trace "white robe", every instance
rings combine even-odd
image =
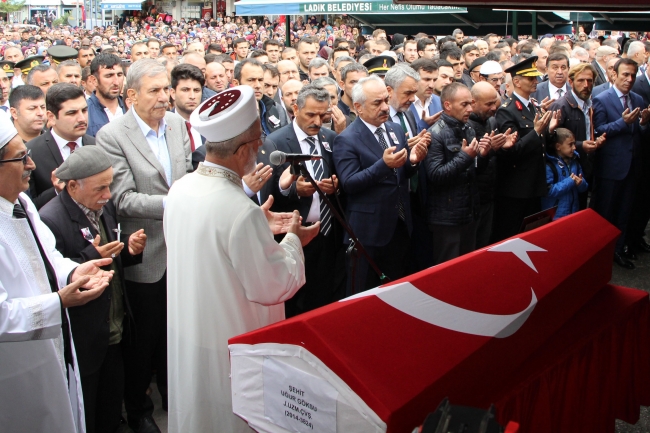
[[[263,212],[247,196],[241,187],[241,178],[224,168],[214,169],[202,165],[197,171],[175,182],[169,193],[164,216],[164,228],[168,251],[167,277],[168,281],[168,354],[169,432],[176,433],[186,432],[219,433],[251,432],[246,423],[232,412],[228,339],[284,319],[284,301],[292,297],[305,282],[303,253],[299,238],[289,233],[280,244],[275,242]],[[228,172],[232,178],[214,177],[217,172]]]
[[[68,433],[85,431],[84,411],[80,383],[75,358],[75,372],[69,385],[65,371],[61,322],[61,310],[59,296],[51,291],[46,272],[35,240],[26,219],[12,219],[13,204],[0,197],[0,430],[8,432],[55,432]],[[66,285],[68,275],[79,264],[63,257],[56,249],[54,236],[40,219],[35,206],[24,193],[20,197],[43,248],[56,274],[57,282],[60,288]]]

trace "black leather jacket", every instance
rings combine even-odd
[[[475,138],[475,133],[469,124],[465,124],[443,113],[439,121],[429,129],[432,137],[431,142],[425,162],[428,183],[427,220],[428,224],[451,225],[462,225],[470,223],[478,218],[480,210],[480,202],[478,188],[476,184],[476,166],[478,159],[472,158],[461,149],[463,138],[469,143]]]

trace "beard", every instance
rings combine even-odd
[[[244,168],[244,172],[247,173],[252,173],[255,168],[257,164],[257,154],[254,150],[253,147],[249,147],[249,157],[246,164]]]

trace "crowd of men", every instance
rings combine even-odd
[[[243,34],[230,44],[210,43],[210,32],[180,47],[172,42],[172,31],[156,36],[161,27],[125,29],[75,41],[75,30],[53,30],[62,41],[29,57],[29,39],[50,34],[34,31],[12,34],[12,45],[4,45],[0,74],[0,121],[9,136],[0,141],[0,214],[37,242],[20,244],[42,261],[40,268],[16,252],[15,266],[30,266],[51,293],[15,290],[21,282],[4,276],[15,273],[9,265],[0,280],[0,347],[16,341],[63,338],[63,376],[72,379],[65,366],[77,363],[82,414],[71,415],[90,432],[160,432],[153,419],[149,386],[154,371],[163,406],[167,410],[167,249],[162,225],[170,186],[206,161],[206,140],[190,119],[199,104],[238,85],[253,88],[263,140],[254,169],[242,177],[241,188],[267,213],[299,212],[304,226],[319,225],[318,234],[304,248],[305,285],[285,304],[286,317],[294,316],[516,235],[526,217],[556,206],[556,219],[590,207],[622,231],[612,260],[630,270],[637,254],[650,252],[644,236],[650,213],[650,150],[648,146],[650,113],[650,41],[579,35],[576,40],[551,38],[517,40],[490,34],[481,38],[466,38],[460,29],[437,39],[421,34],[409,39],[377,30],[367,39],[354,39],[355,32],[330,38],[331,26],[302,25],[291,48],[271,37],[262,41]],[[320,157],[304,163],[314,183],[285,164],[272,165],[269,157],[275,151]],[[20,240],[3,229],[0,238],[3,249],[10,252]],[[124,41],[140,31],[150,37],[124,48]],[[335,214],[342,215],[361,245],[356,245]],[[28,422],[5,413],[9,426]],[[23,391],[31,399],[38,383]],[[330,209],[314,184],[335,206]],[[0,390],[1,402],[15,398]],[[59,332],[43,332],[42,327],[55,327]],[[12,307],[27,317],[16,319]],[[40,305],[27,300],[41,295]],[[128,418],[121,419],[122,401]]]

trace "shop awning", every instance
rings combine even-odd
[[[30,0],[28,5],[26,6],[33,7],[50,7],[55,8],[59,6],[60,4],[59,0]]]
[[[592,12],[587,13],[583,12],[579,13],[571,13],[571,19],[575,22],[589,26],[593,24],[596,30],[635,31],[642,31],[647,28],[650,17],[650,12],[621,13],[617,12]]]
[[[137,2],[121,0],[101,0],[101,10],[141,10],[142,6],[142,2]]]
[[[80,7],[84,6],[84,0],[62,0],[61,3],[65,6],[75,6],[79,5]]]
[[[361,15],[394,14],[427,14],[460,13],[466,12],[466,8],[462,7],[407,5],[395,5],[392,0],[367,0],[363,1],[353,0],[322,0],[318,1],[300,0],[280,0],[272,2],[265,0],[240,0],[235,3],[236,15],[243,16],[284,15],[315,15],[338,14]]]
[[[414,35],[421,32],[433,35],[443,35],[450,34],[456,28],[461,28],[466,36],[483,36],[489,33],[504,34],[509,34],[512,26],[512,12],[471,7],[464,13],[450,13],[437,15],[407,14],[402,15],[390,14],[362,15],[350,14],[357,20],[372,27],[385,29],[389,34],[400,33],[407,35]],[[552,12],[537,12],[537,34],[571,34],[571,21]],[[528,12],[519,12],[518,17],[518,24],[519,34],[532,34],[533,15]]]
[[[396,4],[425,5],[452,5],[456,4],[464,6],[479,6],[487,8],[499,8],[515,10],[524,9],[542,11],[556,10],[583,11],[611,11],[615,10],[620,11],[648,11],[648,4],[647,0],[620,0],[616,1],[606,0],[528,0],[524,2],[517,0],[394,0]]]

